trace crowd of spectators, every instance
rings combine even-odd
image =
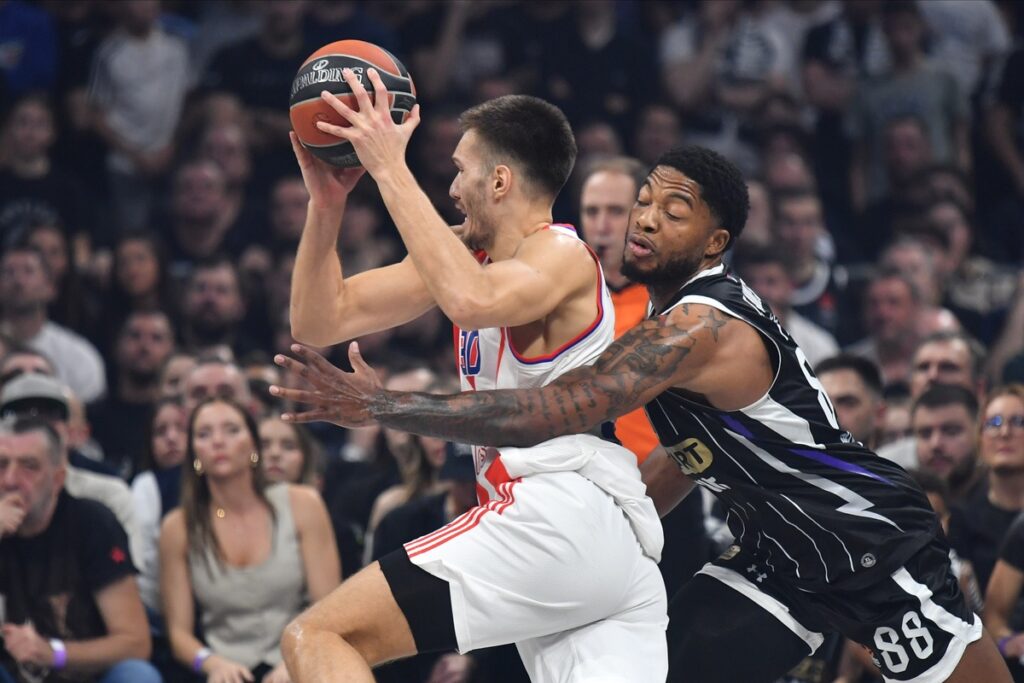
[[[289,318],[290,278],[309,199],[289,144],[288,92],[305,56],[334,39],[355,38],[380,44],[404,61],[414,78],[424,118],[408,150],[414,173],[443,217],[462,221],[448,193],[462,109],[504,93],[530,93],[559,105],[572,122],[580,149],[575,173],[555,205],[555,219],[580,225],[618,294],[629,286],[616,267],[637,181],[661,152],[681,142],[709,146],[736,162],[747,176],[752,212],[730,262],[796,338],[852,436],[916,473],[948,529],[964,591],[997,639],[1019,681],[1024,675],[1024,304],[1024,10],[1013,0],[475,0],[0,0],[0,414],[15,421],[0,428],[0,681],[288,681],[276,642],[289,618],[365,564],[474,505],[473,479],[458,445],[375,428],[299,427],[276,418],[285,407],[266,388],[300,383],[270,361],[293,342]],[[359,339],[361,352],[397,388],[447,393],[457,390],[449,322],[436,310],[402,327]],[[348,201],[338,246],[348,275],[398,261],[405,251],[368,177]],[[524,681],[513,648],[468,655],[431,655],[381,668],[378,680],[417,683]],[[665,580],[673,585],[732,540],[711,499],[692,495],[704,527],[667,535]],[[863,649],[833,638],[788,678],[803,683],[874,681],[877,672]],[[344,366],[341,349],[323,350]]]

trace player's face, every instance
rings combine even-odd
[[[261,422],[259,429],[264,468],[268,481],[277,482],[300,483],[304,462],[304,457],[296,431],[292,426],[273,416]]]
[[[158,468],[165,469],[179,464],[183,461],[185,453],[185,415],[182,407],[174,404],[164,404],[158,411],[153,419],[152,427],[153,433],[151,446],[154,460]]]
[[[462,240],[472,249],[485,249],[493,243],[494,232],[489,210],[488,185],[492,175],[493,165],[486,157],[486,152],[475,131],[469,130],[462,137],[452,157],[457,169],[457,173],[450,187],[449,194],[454,201],[458,210],[466,216],[464,223],[457,229]]]
[[[819,379],[836,410],[840,427],[851,433],[855,439],[865,444],[871,444],[877,428],[877,420],[879,416],[879,400],[873,396],[857,373],[848,369],[839,369],[820,374]]]
[[[665,284],[681,284],[695,273],[706,257],[710,258],[721,254],[728,242],[728,232],[718,227],[706,203],[702,201],[700,185],[674,168],[659,165],[651,173],[641,188],[630,216],[622,269],[623,274],[635,282],[652,285]]]
[[[1024,418],[1024,401],[1013,395],[1002,395],[990,401],[984,412],[981,431],[981,451],[983,459],[994,471],[1007,473],[1024,471],[1024,427],[1019,426]]]
[[[911,395],[916,398],[932,385],[939,384],[949,384],[961,386],[971,391],[975,390],[970,349],[966,343],[958,338],[952,340],[931,342],[920,347],[913,358],[911,372]]]
[[[953,404],[933,408],[918,406],[911,417],[918,459],[921,466],[948,480],[957,473],[974,466],[975,434],[974,423],[965,406],[958,404]]]
[[[586,242],[594,249],[603,264],[608,264],[616,269],[621,266],[631,208],[635,202],[637,193],[634,180],[626,174],[610,171],[600,171],[589,177],[583,187],[580,207],[581,225]]]
[[[252,464],[251,456],[256,446],[254,436],[250,433],[244,417],[231,403],[213,402],[199,407],[194,420],[191,436],[193,451],[208,476],[222,478],[237,476],[251,468]]]
[[[13,497],[16,505],[26,512],[20,528],[35,527],[47,513],[53,500],[63,485],[63,467],[52,462],[46,437],[40,432],[33,431],[23,434],[13,434],[0,437],[0,498]]]

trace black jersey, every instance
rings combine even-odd
[[[923,492],[899,466],[874,454],[838,427],[835,411],[802,351],[759,297],[736,276],[719,266],[703,271],[688,282],[662,311],[652,311],[651,316],[661,315],[678,306],[701,303],[747,323],[761,334],[776,374],[768,393],[746,408],[733,411],[718,410],[690,393],[668,389],[646,405],[647,413],[664,447],[684,471],[722,500],[728,511],[728,522],[739,546],[763,560],[774,572],[788,577],[803,589],[856,588],[893,571],[938,534],[938,523]]]

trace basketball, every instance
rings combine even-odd
[[[360,162],[350,142],[322,132],[316,126],[318,120],[348,127],[348,122],[321,98],[321,92],[326,90],[336,95],[352,109],[359,110],[358,102],[342,75],[342,68],[350,68],[373,98],[373,86],[365,72],[371,67],[376,69],[388,91],[392,116],[397,124],[406,119],[416,102],[416,92],[411,77],[403,64],[386,50],[373,44],[358,40],[343,40],[328,44],[311,54],[302,64],[292,83],[290,98],[290,118],[293,129],[304,147],[317,157],[334,166],[341,167],[359,167]]]

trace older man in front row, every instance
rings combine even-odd
[[[99,683],[160,683],[161,676],[147,660],[151,649],[149,630],[134,577],[135,571],[129,552],[126,534],[111,511],[98,502],[75,498],[63,489],[66,464],[60,437],[47,422],[29,417],[11,425],[0,425],[0,590],[5,602],[0,653],[0,681],[24,683],[39,681],[93,680]]]

